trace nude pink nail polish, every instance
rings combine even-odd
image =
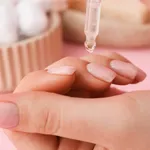
[[[7,128],[12,128],[18,125],[19,119],[19,114],[17,106],[15,104],[11,103],[0,102],[0,127],[2,128],[9,129]]]
[[[112,60],[110,63],[110,65],[111,69],[112,69],[117,73],[123,76],[133,80],[136,76],[138,72],[138,70],[135,66],[130,63],[125,62],[118,60]]]
[[[93,63],[91,63],[87,65],[87,69],[89,73],[93,75],[95,77],[109,83],[113,81],[116,76],[116,73],[110,69],[102,65],[100,65]]]
[[[46,69],[48,73],[52,74],[65,75],[73,75],[75,73],[76,69],[74,67],[70,66],[62,66],[60,67],[49,67]]]

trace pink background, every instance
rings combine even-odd
[[[109,51],[115,51],[125,56],[138,66],[144,70],[147,74],[148,75],[145,81],[141,83],[136,85],[131,85],[122,87],[118,87],[127,91],[138,90],[149,90],[150,88],[150,49],[124,49],[119,50],[115,49],[109,49],[107,48]],[[76,57],[88,54],[88,52],[86,52],[83,46],[84,45],[77,45],[66,43],[63,50],[65,56],[76,56]],[[0,131],[0,150],[15,150],[15,149],[11,143],[8,139],[3,133],[4,132]],[[94,52],[97,53],[101,52],[99,51],[104,51],[106,48],[96,48],[98,49]]]

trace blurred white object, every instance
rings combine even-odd
[[[67,9],[68,5],[67,0],[17,0],[20,1],[31,1],[29,2],[36,4],[34,5],[39,5],[39,7],[41,7],[45,12],[54,11],[63,11]]]
[[[0,0],[0,5],[5,4],[14,4],[14,5],[18,3],[19,0]]]
[[[19,27],[21,31],[21,34],[25,35],[29,37],[31,36],[35,36],[43,32],[47,29],[48,25],[48,18],[45,12],[37,5],[36,5],[32,2],[28,0],[21,0],[18,4],[16,8],[17,8],[18,17],[19,21]]]
[[[17,14],[16,9],[13,5],[9,4],[5,5],[0,5],[0,44],[10,44],[17,41],[18,39],[18,28],[17,24],[18,26]]]
[[[51,5],[51,1],[53,0],[28,0],[31,1],[40,6],[43,10],[47,12],[48,10],[49,12]]]

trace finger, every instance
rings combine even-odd
[[[63,94],[67,92],[71,87],[75,80],[75,74],[76,68],[75,68],[71,66],[63,66],[61,67],[53,68],[50,70],[42,70],[31,73],[30,73],[25,77],[24,78],[20,83],[15,90],[15,92],[34,91],[32,90],[39,91],[44,91],[58,93]]]
[[[61,138],[60,143],[58,149],[59,150],[93,150],[94,146],[95,145],[90,143],[84,142],[83,142],[75,140],[65,138]]]
[[[60,143],[58,149],[59,150],[75,150],[79,148],[80,142],[80,141],[68,139],[66,138],[61,138]]]
[[[15,132],[7,131],[5,132],[11,141],[14,145],[17,150],[43,150],[41,149],[48,150],[57,150],[58,146],[58,144],[57,137],[53,136],[49,136],[40,134],[33,134],[21,132]]]
[[[97,94],[96,93],[95,91],[93,95],[91,92],[84,90],[70,90],[66,95],[68,96],[82,98],[89,98],[93,96],[91,95],[96,96],[97,95],[97,96],[101,95],[101,94],[105,92],[103,91],[99,91],[99,93]]]
[[[95,55],[91,54],[87,56],[80,58],[89,62],[92,62],[105,65],[106,66],[113,70],[118,74],[113,83],[118,84],[122,84],[137,83],[143,81],[145,79],[146,75],[143,71],[128,60],[124,57],[116,53],[108,52],[104,52],[99,55]]]
[[[102,93],[102,97],[109,97],[119,95],[126,93],[126,92],[121,90],[114,87],[111,87],[111,88]]]
[[[93,144],[85,142],[81,142],[79,147],[78,150],[93,150],[94,149],[94,145],[96,144]]]
[[[72,66],[76,68],[76,78],[74,83],[72,87],[72,90],[76,91],[90,91],[101,92],[109,88],[109,87],[116,76],[116,73],[110,69],[99,64],[100,65],[94,64],[88,63],[88,62],[77,58],[71,57],[66,57],[54,63],[47,68],[50,68],[64,66],[68,65]]]
[[[80,99],[72,98],[55,94],[46,93],[38,92],[33,92],[25,93],[14,95],[2,95],[0,98],[1,101],[5,101],[5,103],[1,102],[1,112],[8,111],[4,113],[8,115],[0,115],[0,119],[3,119],[3,125],[1,121],[0,124],[2,128],[9,128],[14,130],[28,132],[33,133],[37,133],[50,134],[64,137],[98,144],[109,149],[119,149],[118,146],[129,143],[134,140],[134,135],[130,134],[134,132],[136,127],[136,131],[141,131],[141,125],[143,126],[148,118],[149,120],[149,107],[150,103],[149,99],[150,95],[150,91],[147,92],[139,92],[123,94],[124,95],[106,98],[96,99]],[[140,132],[142,139],[145,134],[146,130],[144,128],[144,133]],[[144,111],[141,115],[141,108]],[[139,126],[138,122],[140,122],[140,126]],[[149,122],[147,125],[149,126]],[[118,145],[115,144],[118,143]]]
[[[105,148],[98,145],[96,145],[93,150],[109,150]]]
[[[138,71],[136,77],[135,76],[135,81],[132,83],[137,83],[143,81],[145,79],[146,75],[146,73],[141,69],[130,61],[130,60],[119,54],[114,52],[106,52],[108,51],[104,52],[103,51],[102,55],[110,58],[111,59],[115,60],[116,59],[121,60],[119,61],[123,61],[129,63],[130,63],[136,67]]]

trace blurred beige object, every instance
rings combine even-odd
[[[126,23],[126,24],[119,21],[114,20],[110,20],[102,18],[100,25],[100,32],[97,38],[97,45],[110,46],[121,48],[139,47],[146,46],[150,46],[150,24],[136,24],[138,25],[132,24]],[[84,30],[84,23],[85,17],[84,13],[74,10],[69,10],[65,12],[63,16],[63,21],[64,35],[65,39],[71,41],[79,43],[84,43],[85,39]]]
[[[9,92],[14,90],[14,89],[23,77],[30,72],[45,68],[46,66],[59,59],[63,56],[61,51],[62,47],[62,33],[60,16],[56,13],[52,13],[50,16],[50,26],[48,30],[44,33],[38,36],[28,39],[19,42],[13,45],[4,47],[0,47],[0,92]]]
[[[145,4],[144,4],[139,0],[106,0],[102,0],[102,4],[101,2],[102,8],[101,13],[101,17],[105,19],[114,19],[126,22],[133,23],[146,23],[150,22],[150,14],[149,10]],[[86,11],[86,0],[70,0],[70,8],[73,9],[78,10],[84,12]]]
[[[86,10],[86,1],[88,0],[68,0],[68,5],[70,9],[73,9],[78,10],[82,12],[85,12]]]

